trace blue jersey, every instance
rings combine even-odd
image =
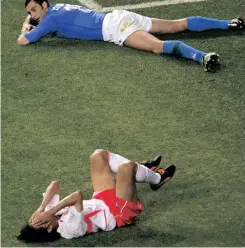
[[[103,40],[102,30],[102,26],[105,15],[106,14],[93,11],[81,6],[65,4],[58,4],[49,7],[47,13],[43,18],[36,28],[24,34],[26,39],[30,42],[34,42],[41,38],[49,33],[55,32],[58,37],[70,38],[86,40]]]

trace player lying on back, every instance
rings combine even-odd
[[[173,177],[175,170],[175,166],[171,165],[165,169],[161,168],[156,169],[161,160],[161,155],[151,161],[147,161],[140,163],[133,162],[117,154],[104,150],[97,150],[91,155],[90,162],[91,178],[94,192],[91,200],[83,200],[82,193],[78,191],[71,194],[60,201],[59,199],[60,185],[59,181],[53,181],[47,189],[40,207],[34,212],[29,221],[29,224],[22,228],[21,232],[17,238],[26,242],[47,242],[54,241],[62,237],[68,239],[81,237],[86,234],[96,232],[99,230],[110,231],[117,227],[122,227],[132,224],[137,216],[144,210],[143,203],[139,200],[136,187],[136,182],[143,183],[149,183],[152,190],[157,190]],[[116,180],[114,174],[116,172]]]
[[[44,36],[50,33],[55,33],[59,37],[86,40],[101,40],[109,42],[113,42],[121,46],[127,46],[138,50],[149,51],[158,54],[169,54],[193,60],[203,65],[205,70],[214,72],[219,65],[219,56],[216,52],[208,53],[200,51],[189,46],[183,42],[176,40],[161,41],[152,34],[165,34],[181,32],[188,30],[198,32],[213,29],[245,29],[245,23],[243,18],[228,20],[219,20],[205,17],[195,16],[174,20],[170,20],[146,17],[132,12],[121,10],[116,10],[111,13],[102,13],[90,10],[84,7],[75,5],[63,4],[49,5],[48,0],[25,0],[25,8],[29,15],[23,24],[22,33],[17,40],[20,45],[24,45],[35,42]],[[39,25],[35,26],[30,24],[31,19]]]

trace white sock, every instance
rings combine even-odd
[[[120,155],[116,154],[113,153],[108,151],[108,155],[109,163],[111,170],[115,173],[119,172],[118,171],[119,166],[122,162],[123,163],[130,161],[126,158]]]
[[[136,181],[139,182],[146,182],[154,184],[158,184],[159,183],[161,178],[160,174],[154,172],[143,165],[137,163],[138,165],[138,167],[136,175]],[[122,156],[108,151],[109,166],[114,173],[117,173],[118,171],[119,166],[122,162],[123,163],[130,161],[126,158]]]
[[[154,184],[158,184],[160,182],[161,178],[160,174],[153,171],[149,169],[143,165],[137,163],[138,165],[138,167],[136,175],[136,181],[139,182],[146,182]]]

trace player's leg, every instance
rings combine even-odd
[[[175,40],[167,41],[162,41],[157,38],[146,31],[141,30],[133,33],[129,35],[129,37],[125,40],[124,45],[133,48],[140,50],[148,51],[152,52],[156,54],[168,54],[176,56],[185,58],[191,60],[193,60],[203,65],[205,70],[210,71],[214,71],[219,63],[219,56],[215,53],[211,54],[211,55],[196,49],[188,45],[183,42]],[[203,62],[205,58],[205,63]]]
[[[92,184],[93,186],[94,192],[108,189],[115,188],[115,179],[112,171],[109,165],[108,152],[108,151],[99,149],[94,151],[90,158],[90,168]]]
[[[224,29],[222,30],[231,29],[244,29],[245,27],[245,22],[243,18],[241,18],[230,20],[221,20],[212,18],[197,16],[191,16],[193,17],[182,18],[184,19],[170,20],[154,18],[151,18],[152,24],[152,26],[149,32],[153,34],[158,34],[175,33],[179,32],[186,31],[186,30],[199,32],[214,29]]]
[[[163,50],[163,43],[165,43],[154,36],[142,30],[139,31],[137,31],[129,35],[129,37],[124,41],[124,45],[135,49],[140,50],[152,52],[156,54],[162,54]]]
[[[149,32],[153,34],[164,34],[181,32],[187,30],[187,22],[186,18],[182,19],[174,20],[170,20],[155,18],[151,18],[152,24],[152,26]]]
[[[119,166],[117,174],[116,183],[116,193],[117,197],[118,197],[125,200],[133,202],[137,202],[138,200],[136,186],[136,181],[142,181],[154,183],[156,184],[159,183],[161,178],[160,175],[142,165],[136,163],[131,161],[130,161],[123,163]]]
[[[100,191],[106,189],[115,188],[115,183],[114,174],[112,173],[117,173],[120,164],[125,163],[129,161],[128,159],[118,154],[113,153],[106,150],[98,149],[92,154],[90,160],[91,174],[91,178],[94,190],[95,191]],[[152,170],[156,169],[156,167],[160,164],[161,160],[161,156],[157,156],[152,160],[147,160],[142,162],[143,165],[148,168]]]
[[[122,163],[120,166],[117,174],[116,185],[116,196],[122,199],[133,202],[137,202],[138,201],[136,185],[136,180],[135,178],[137,170],[137,164],[133,162],[129,161],[130,162]]]
[[[147,160],[142,161],[139,163],[145,166],[151,170],[154,171],[158,166],[161,162],[162,158],[162,156],[156,156],[155,158]]]
[[[175,171],[175,166],[171,166],[166,169],[160,168],[155,172],[149,169],[143,165],[130,161],[123,163],[119,166],[117,174],[116,183],[116,195],[118,198],[137,203],[138,200],[136,186],[136,182],[145,183],[150,183],[152,189],[155,190],[159,189],[164,183],[171,179]]]
[[[241,17],[240,18],[236,18],[231,20],[228,26],[229,26],[230,29],[238,30],[245,29],[245,19]]]
[[[244,29],[245,27],[245,23],[243,18],[241,18],[230,20],[223,20],[205,17],[199,16],[192,16],[186,18],[187,20],[187,30],[191,31],[195,31],[199,32],[214,29],[220,29],[224,30],[233,29]]]

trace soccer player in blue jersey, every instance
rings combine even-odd
[[[48,0],[25,0],[25,7],[29,15],[23,24],[22,33],[18,39],[18,44],[24,45],[35,42],[44,36],[50,33],[56,33],[57,37],[87,40],[101,40],[114,43],[123,46],[127,46],[138,50],[149,51],[158,54],[169,54],[196,61],[204,66],[205,71],[215,72],[219,64],[219,56],[216,52],[208,53],[200,51],[189,46],[183,42],[176,40],[161,41],[152,34],[162,34],[182,32],[187,30],[200,32],[201,31],[213,29],[245,29],[245,20],[241,18],[230,20],[221,20],[197,16],[194,16],[176,20],[170,20],[146,17],[135,13],[123,10],[115,10],[111,13],[102,13],[91,10],[81,6],[64,4],[49,5]],[[37,25],[31,25],[30,20],[35,21]]]

